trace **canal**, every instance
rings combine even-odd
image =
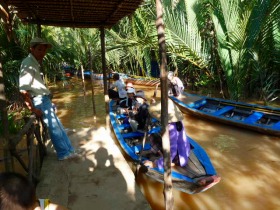
[[[184,122],[188,135],[198,142],[207,152],[217,172],[222,178],[221,182],[212,188],[202,193],[193,195],[189,195],[173,189],[175,210],[238,210],[242,209],[251,210],[280,209],[280,200],[278,196],[280,193],[280,138],[266,135],[240,128],[228,126],[205,120],[199,119],[189,115],[184,115]],[[59,116],[66,129],[74,130],[78,128],[90,128],[104,126],[106,122],[102,81],[95,81],[94,90],[96,120],[93,116],[92,95],[91,87],[89,83],[86,86],[86,94],[82,93],[83,86],[80,80],[74,78],[68,81],[62,86],[61,84],[51,87],[54,95],[53,100],[57,107]],[[137,179],[138,186],[140,187],[153,209],[159,210],[164,209],[163,184],[153,181],[144,175],[140,175]],[[155,87],[135,86],[136,90],[143,89],[148,97],[152,95]],[[132,165],[128,157],[127,160]]]

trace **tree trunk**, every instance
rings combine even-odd
[[[161,0],[156,0],[156,7],[157,17],[156,24],[158,35],[159,48],[160,56],[160,69],[161,73],[160,77],[161,83],[161,121],[163,132],[162,140],[163,144],[164,168],[164,188],[165,206],[166,210],[170,210],[173,209],[174,201],[172,190],[171,166],[170,155],[170,143],[168,125],[168,99],[167,76],[167,62],[166,55],[165,36],[164,31],[163,14],[163,10]]]

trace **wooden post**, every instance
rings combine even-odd
[[[160,58],[160,64],[161,96],[161,121],[163,132],[162,140],[163,144],[164,168],[164,186],[165,208],[167,210],[173,209],[174,201],[172,190],[171,166],[170,155],[170,143],[168,125],[168,99],[167,76],[167,61],[166,56],[165,35],[163,17],[163,10],[161,0],[156,0],[156,9],[157,15],[156,24],[158,35],[159,48]]]
[[[101,34],[100,32],[101,43],[101,47],[102,65],[103,75],[104,93],[105,106],[106,114],[106,129],[110,134],[110,128],[109,111],[109,100],[107,84],[107,75],[106,66],[105,49],[105,32],[104,27],[102,27],[100,28]]]
[[[100,30],[101,48],[102,64],[103,75],[104,91],[104,95],[107,95],[107,77],[106,66],[105,49],[105,32],[104,27],[101,27]]]

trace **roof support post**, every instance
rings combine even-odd
[[[106,129],[110,134],[110,126],[109,109],[109,98],[107,88],[107,77],[106,66],[105,49],[105,30],[103,25],[100,29],[101,49],[102,65],[103,75],[104,93],[105,104],[106,116]]]
[[[103,75],[104,91],[104,95],[107,95],[107,83],[106,66],[105,49],[105,31],[104,27],[101,27],[100,30],[101,34],[100,32],[101,46],[101,54]]]

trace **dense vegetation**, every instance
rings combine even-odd
[[[177,70],[179,77],[188,82],[190,88],[200,88],[215,89],[220,91],[222,97],[239,100],[253,96],[257,96],[266,103],[276,98],[280,85],[280,4],[278,0],[253,0],[249,1],[239,0],[163,0],[168,64],[169,70]],[[106,31],[106,56],[108,69],[136,75],[150,76],[153,72],[151,72],[152,66],[158,65],[158,44],[155,23],[156,18],[154,1],[146,0],[144,4],[130,17],[125,18],[111,29]],[[50,80],[62,73],[62,64],[67,63],[78,69],[88,69],[91,65],[88,61],[92,60],[92,67],[95,72],[101,72],[101,66],[100,33],[98,29],[81,29],[50,27],[42,26],[42,36],[52,43],[53,47],[46,57],[44,65],[44,70]],[[2,23],[0,30],[0,60],[2,64],[7,98],[13,101],[17,88],[19,67],[22,60],[27,54],[30,39],[36,35],[36,25],[24,25],[14,16],[13,29],[13,38],[9,43]]]

